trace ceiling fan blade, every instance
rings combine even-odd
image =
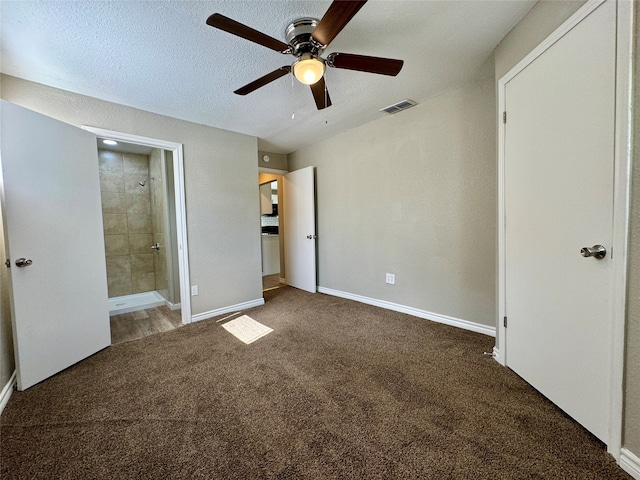
[[[289,73],[291,70],[291,66],[284,66],[238,89],[233,93],[240,95],[246,95]]]
[[[347,24],[352,18],[364,5],[367,0],[356,1],[334,0],[312,33],[312,38],[320,44],[326,47],[338,34]]]
[[[323,76],[319,81],[314,84],[310,85],[314,98],[318,110],[320,110],[332,106],[331,100],[327,90],[325,81]]]
[[[403,67],[404,61],[402,60],[351,54],[341,53],[336,52],[330,54],[327,58],[326,63],[331,67],[339,68],[393,76],[397,75]]]
[[[206,23],[211,26],[222,30],[271,49],[282,53],[288,50],[289,46],[285,43],[222,15],[217,12],[208,17]]]

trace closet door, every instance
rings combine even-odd
[[[505,140],[505,253],[507,365],[600,439],[608,444],[610,404],[612,325],[612,269],[611,251],[613,222],[616,43],[616,3],[611,1],[602,4],[520,72],[505,85],[506,111]]]

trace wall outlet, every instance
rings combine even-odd
[[[191,292],[192,296],[196,296],[199,295],[199,290],[198,285],[193,285],[191,288]]]
[[[390,273],[386,273],[386,283],[389,284],[395,284],[395,274]]]

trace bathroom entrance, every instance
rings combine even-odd
[[[188,273],[182,157],[181,147],[161,141],[100,130],[97,133],[98,163],[102,204],[103,227],[112,341],[117,343],[172,329],[190,321],[190,298],[188,294]]]

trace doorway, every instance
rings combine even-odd
[[[152,318],[147,321],[155,324],[140,330],[153,332],[191,322],[184,186],[184,168],[181,144],[86,126],[82,128],[97,135],[101,186],[103,193],[103,208],[110,316],[116,316],[136,312],[140,319],[148,318],[147,310],[158,307],[166,311],[165,320]],[[111,145],[104,144],[107,139]]]
[[[281,195],[282,175],[277,174],[259,173],[259,181],[261,248],[261,264],[263,292],[284,286],[284,261],[282,236],[283,232],[283,225],[281,211]]]

